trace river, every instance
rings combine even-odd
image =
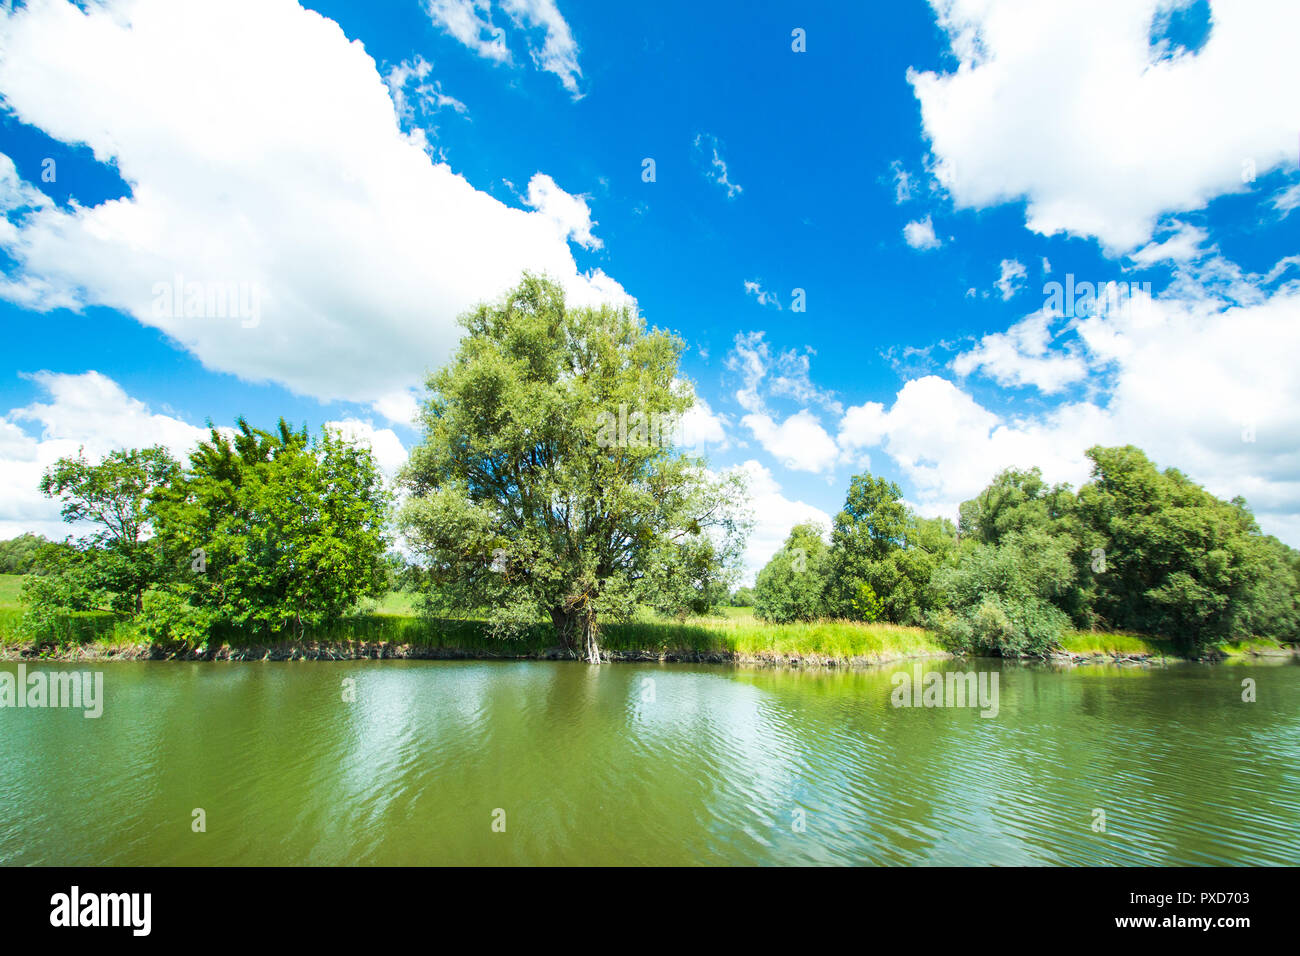
[[[805,671],[685,665],[398,661],[263,663],[147,662],[49,666],[51,670],[103,671],[104,714],[91,720],[75,709],[0,709],[0,864],[1300,864],[1300,665],[1085,666],[1067,669],[983,661],[925,663],[924,670],[984,670],[998,676],[997,716],[969,707],[893,707],[894,674],[916,675],[914,662],[861,671]],[[1242,701],[1245,679],[1255,681],[1255,702]]]

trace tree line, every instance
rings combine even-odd
[[[568,309],[558,283],[526,274],[519,286],[497,303],[479,307],[460,319],[464,332],[453,360],[430,377],[422,417],[424,435],[398,479],[405,501],[398,511],[369,450],[324,430],[316,440],[284,423],[270,433],[239,420],[233,436],[212,428],[183,467],[162,448],[122,450],[95,464],[80,456],[59,461],[42,479],[42,492],[61,501],[65,520],[92,524],[93,534],[40,548],[24,590],[34,631],[64,611],[106,608],[132,617],[152,636],[199,642],[223,624],[248,635],[302,634],[307,627],[343,616],[362,599],[384,591],[398,578],[424,593],[428,610],[479,611],[491,633],[506,639],[546,621],[575,655],[599,662],[601,622],[627,619],[643,608],[676,615],[702,612],[723,601],[737,573],[747,525],[740,477],[711,475],[703,460],[662,441],[606,441],[611,413],[678,419],[694,402],[693,388],[677,374],[683,343],[625,308]],[[412,561],[393,560],[390,529],[401,534]]]
[[[367,447],[324,429],[315,437],[284,422],[266,432],[239,418],[233,431],[214,428],[182,464],[161,447],[115,451],[96,463],[80,455],[60,460],[42,476],[41,491],[60,502],[64,519],[94,528],[81,539],[52,543],[27,535],[0,547],[0,563],[30,573],[23,587],[30,633],[47,633],[59,614],[100,608],[129,616],[152,638],[202,643],[218,628],[236,629],[243,637],[302,636],[308,628],[341,618],[399,583],[423,593],[428,611],[473,612],[502,639],[544,625],[577,657],[600,661],[600,627],[649,609],[669,616],[702,613],[728,600],[750,523],[742,477],[711,472],[703,459],[665,441],[610,438],[611,415],[632,425],[685,415],[694,402],[694,388],[678,374],[684,342],[625,308],[568,308],[559,284],[527,273],[513,291],[460,317],[463,334],[452,360],[429,377],[420,419],[423,435],[391,488]],[[958,648],[995,653],[1042,653],[1069,627],[1122,629],[1172,637],[1191,646],[1256,635],[1294,641],[1300,634],[1298,553],[1260,531],[1244,500],[1220,501],[1173,469],[1160,471],[1135,447],[1091,449],[1092,478],[1079,489],[1044,483],[1039,470],[1008,470],[961,509],[959,522],[921,518],[904,503],[898,485],[869,474],[855,476],[830,530],[799,524],[749,589],[729,598],[772,622],[832,617],[928,626]]]
[[[1172,467],[1161,472],[1139,448],[1126,446],[1090,448],[1091,478],[1076,491],[1066,484],[1047,485],[1038,468],[1004,470],[976,497],[960,505],[958,522],[921,518],[904,503],[897,484],[868,474],[853,477],[843,509],[834,517],[828,545],[817,524],[799,524],[758,576],[753,596],[757,616],[770,621],[806,620],[825,616],[928,626],[958,649],[1005,654],[1042,654],[1057,644],[1069,628],[1131,631],[1170,638],[1193,652],[1214,643],[1260,636],[1291,643],[1300,638],[1300,552],[1261,532],[1244,499],[1219,500]]]

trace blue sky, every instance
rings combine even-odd
[[[695,426],[714,467],[748,470],[758,520],[748,559],[758,567],[795,521],[833,516],[852,474],[865,468],[896,480],[923,514],[950,514],[1003,467],[1040,465],[1051,480],[1083,481],[1088,445],[1133,442],[1224,496],[1246,495],[1266,530],[1300,546],[1299,259],[1295,258],[1300,188],[1300,72],[1285,40],[1300,23],[1295,4],[1167,2],[1025,4],[1011,0],[892,3],[613,4],[564,0],[431,0],[425,3],[131,2],[79,8],[49,0],[0,15],[0,266],[0,316],[7,344],[0,379],[0,534],[60,531],[56,510],[34,493],[35,476],[58,454],[164,441],[183,450],[207,419],[333,423],[370,442],[390,470],[419,438],[407,419],[425,369],[439,366],[454,346],[454,316],[472,302],[497,296],[524,267],[551,271],[578,301],[633,300],[650,323],[677,331],[689,345],[682,366],[703,401]],[[159,289],[196,282],[241,290],[257,314],[164,314]],[[1133,293],[1104,307],[1050,305],[1050,283],[1121,283]]]

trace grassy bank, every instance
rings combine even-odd
[[[203,651],[159,647],[130,622],[104,612],[78,612],[59,616],[59,640],[36,648],[18,631],[23,611],[17,601],[21,578],[0,574],[0,657],[39,655],[52,658],[194,656],[241,657],[361,657],[384,656],[439,657],[548,657],[560,655],[551,627],[541,624],[517,639],[505,641],[488,636],[481,621],[423,617],[410,594],[391,594],[363,606],[357,614],[327,626],[311,629],[298,640],[265,639],[241,633],[232,628],[219,628]],[[920,628],[838,621],[773,625],[756,621],[751,609],[728,608],[715,615],[669,620],[648,615],[635,621],[609,624],[602,629],[602,647],[615,659],[709,660],[764,663],[874,663],[913,657],[946,655],[935,636]]]
[[[327,626],[310,629],[301,639],[262,638],[219,627],[206,647],[196,650],[158,644],[129,621],[106,612],[76,612],[59,616],[58,639],[36,647],[21,633],[20,576],[0,574],[0,659],[37,656],[53,659],[191,657],[233,659],[273,659],[375,657],[467,657],[542,658],[563,656],[549,626],[540,624],[519,638],[505,641],[489,636],[481,620],[423,617],[411,594],[395,593],[363,605],[356,614]],[[602,646],[615,660],[679,660],[747,663],[872,664],[916,657],[948,656],[937,635],[921,628],[843,621],[773,624],[757,621],[751,608],[727,608],[710,615],[671,620],[648,615],[630,622],[607,624],[602,630]],[[1076,659],[1180,659],[1173,641],[1131,633],[1078,631],[1065,635],[1059,651]],[[1285,655],[1293,652],[1271,641],[1254,640],[1220,646],[1219,653],[1230,658]]]
[[[1124,632],[1074,631],[1069,633],[1062,639],[1061,650],[1066,653],[1083,656],[1140,657],[1180,657],[1171,640]]]

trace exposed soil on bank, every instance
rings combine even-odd
[[[259,645],[233,646],[199,649],[148,644],[90,644],[67,646],[25,644],[0,647],[0,661],[88,662],[93,661],[331,661],[362,660],[576,660],[575,654],[561,647],[515,651],[454,648],[380,642],[320,642],[305,641]],[[603,655],[608,662],[701,663],[819,668],[868,667],[901,660],[952,658],[947,652],[913,653],[879,653],[865,656],[839,657],[811,654],[761,654],[685,650],[608,650]]]
[[[542,649],[474,649],[382,642],[325,642],[301,641],[198,649],[154,644],[117,644],[95,643],[68,646],[24,644],[0,645],[0,661],[92,662],[97,661],[250,661],[451,660],[577,660],[573,653],[559,646]],[[609,650],[603,655],[608,662],[706,663],[766,667],[839,668],[872,667],[906,660],[951,659],[957,656],[947,652],[880,652],[863,656],[839,657],[816,654],[768,653],[682,650]],[[1058,651],[1045,657],[1029,656],[1020,658],[1024,663],[1043,662],[1065,665],[1110,664],[1149,666],[1187,662],[1187,658],[1161,654]],[[1300,648],[1282,648],[1234,655],[1236,659],[1271,659],[1300,658]],[[1224,653],[1212,652],[1195,660],[1218,663],[1230,659]]]

